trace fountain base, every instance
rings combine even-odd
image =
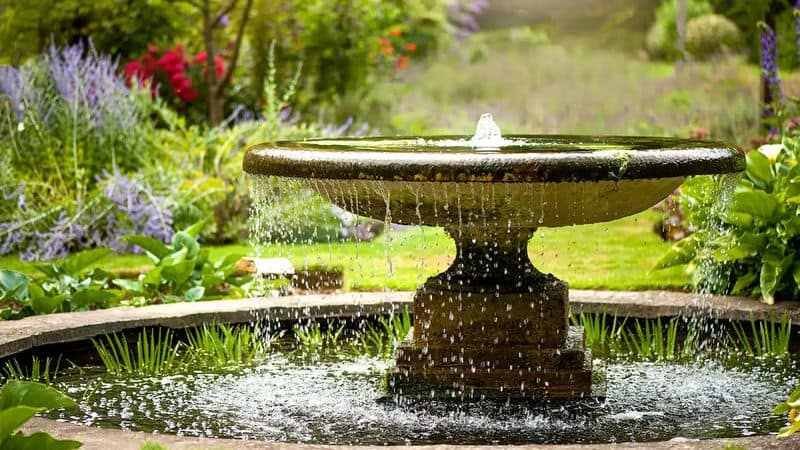
[[[531,345],[521,345],[487,348],[482,346],[446,345],[419,347],[409,344],[398,348],[396,367],[389,375],[388,384],[392,392],[403,397],[518,400],[539,401],[591,399],[602,399],[605,395],[605,371],[600,367],[593,367],[591,352],[584,348],[583,331],[582,327],[570,327],[564,347],[542,348]]]

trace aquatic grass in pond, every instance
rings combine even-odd
[[[729,342],[733,350],[755,357],[776,356],[786,356],[789,351],[789,343],[791,339],[792,325],[791,319],[788,315],[784,315],[780,322],[769,320],[756,320],[751,316],[749,323],[749,334],[747,327],[738,322],[731,322],[733,334],[728,333]]]
[[[262,339],[256,329],[248,326],[233,326],[225,324],[207,324],[187,331],[187,359],[194,365],[211,368],[228,368],[234,366],[248,366],[253,363],[264,359],[270,351],[271,345],[278,335],[267,335],[266,339]]]
[[[379,318],[377,327],[368,322],[364,322],[364,328],[358,333],[357,342],[353,347],[353,351],[357,354],[389,358],[394,356],[394,352],[398,345],[406,339],[411,331],[412,326],[411,315],[408,308],[404,308],[399,314],[391,314],[388,318],[384,317]]]
[[[340,336],[344,330],[344,324],[335,329],[333,323],[329,323],[328,327],[324,331],[318,322],[311,322],[306,324],[301,324],[295,325],[292,329],[295,338],[300,350],[304,353],[316,353],[324,351],[332,351],[336,353],[340,352],[342,347],[340,340]]]
[[[594,355],[601,356],[607,356],[621,353],[621,347],[622,335],[625,331],[624,327],[627,320],[627,317],[619,321],[619,316],[609,314],[605,311],[600,314],[581,313],[569,315],[569,319],[572,325],[583,327],[584,333],[585,345],[591,349]]]
[[[116,375],[136,375],[146,377],[171,373],[182,366],[179,356],[180,347],[174,340],[172,331],[168,330],[164,331],[160,329],[144,329],[140,332],[136,341],[135,351],[129,345],[127,340],[123,334],[117,333],[91,340],[107,372]]]
[[[690,357],[694,355],[698,332],[696,326],[690,326],[681,346],[678,341],[678,318],[671,319],[665,326],[659,318],[654,320],[635,320],[633,329],[622,334],[622,339],[627,350],[637,357],[647,360],[661,361],[678,359],[682,357]]]
[[[61,359],[60,357],[54,360],[50,357],[40,358],[32,356],[30,365],[22,365],[16,358],[6,362],[2,370],[2,375],[8,380],[12,380],[41,382],[48,384],[54,380],[59,372]]]

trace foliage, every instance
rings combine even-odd
[[[46,314],[56,312],[82,311],[98,308],[105,308],[118,304],[120,295],[116,290],[108,289],[112,274],[99,269],[88,270],[92,265],[109,255],[112,251],[104,249],[96,249],[73,254],[66,258],[53,263],[41,264],[35,267],[44,275],[43,279],[34,281],[22,273],[8,270],[0,270],[0,319],[16,319],[35,314]]]
[[[780,322],[769,320],[756,321],[751,317],[750,321],[749,334],[741,323],[732,321],[733,335],[728,334],[729,340],[735,350],[754,357],[777,356],[786,356],[789,352],[789,343],[791,339],[792,324],[790,316],[785,315]]]
[[[741,38],[740,34],[734,23],[721,15],[715,14],[708,14],[699,16],[687,22],[686,29],[686,50],[693,56],[697,58],[704,59],[714,56],[723,54],[736,49],[740,46]]]
[[[138,336],[135,349],[130,347],[126,338],[123,334],[113,334],[91,340],[107,372],[117,375],[136,375],[145,377],[166,374],[180,367],[180,362],[178,356],[180,348],[174,341],[172,332],[168,330],[162,334],[162,328],[157,330],[153,329],[143,329]]]
[[[169,245],[145,235],[131,235],[124,238],[127,242],[143,249],[156,266],[152,270],[139,276],[138,280],[114,279],[113,283],[126,291],[127,295],[146,299],[150,301],[169,303],[179,301],[193,301],[229,295],[243,296],[244,292],[242,286],[250,280],[251,276],[237,273],[235,266],[242,255],[229,254],[215,262],[210,261],[207,250],[201,249],[196,239],[205,223],[199,222],[185,230],[175,233]]]
[[[677,243],[656,265],[660,268],[691,262],[695,284],[699,289],[718,293],[760,296],[768,303],[773,303],[776,297],[795,297],[800,291],[800,263],[795,250],[800,240],[800,217],[797,212],[800,201],[800,168],[798,164],[799,138],[785,138],[783,144],[763,147],[747,154],[747,165],[744,175],[736,185],[727,208],[717,207],[719,189],[711,178],[699,177],[683,185],[681,202],[689,215],[689,221],[699,229],[692,236]]]
[[[384,357],[389,357],[393,356],[395,350],[407,337],[411,331],[412,324],[409,308],[404,308],[401,313],[397,314],[392,313],[388,318],[384,317],[378,318],[378,328],[369,323],[365,323],[365,329],[361,330],[358,336],[357,344],[354,349],[355,353]]]
[[[772,414],[779,415],[787,414],[789,424],[779,430],[778,437],[788,437],[800,430],[800,417],[798,417],[798,412],[800,412],[800,386],[798,386],[788,397],[786,401],[780,403],[773,409]]]
[[[41,382],[48,384],[54,380],[59,371],[60,361],[60,357],[54,361],[49,356],[43,359],[33,356],[29,368],[20,364],[18,360],[14,359],[6,362],[2,372],[6,379],[13,380]]]
[[[75,403],[72,399],[56,390],[39,383],[23,381],[9,380],[0,390],[0,450],[36,449],[47,450],[62,450],[78,448],[82,445],[80,442],[68,440],[57,440],[48,434],[41,432],[25,436],[21,431],[13,432],[36,414],[52,409],[74,407]]]
[[[621,356],[639,359],[660,361],[690,358],[697,353],[699,345],[699,330],[696,323],[690,323],[684,335],[679,335],[680,323],[679,318],[674,318],[665,323],[660,318],[654,319],[621,320],[615,314],[609,321],[609,316],[606,312],[599,314],[580,313],[570,316],[570,323],[583,327],[586,345],[596,354],[604,357]]]
[[[290,1],[258,0],[253,9],[252,21],[247,33],[250,60],[245,62],[252,77],[252,92],[262,93],[272,41],[276,44],[275,53],[277,67],[292,68],[303,62],[303,82],[299,87],[295,110],[333,114],[329,120],[340,122],[355,115],[363,120],[370,106],[363,103],[380,76],[390,75],[404,68],[412,57],[429,53],[433,50],[449,28],[445,0],[409,0],[378,2],[367,0],[294,0]],[[292,79],[294,71],[283,69],[279,75],[279,79]]]
[[[655,15],[655,20],[648,32],[646,38],[645,46],[650,57],[656,59],[660,59],[673,60],[680,57],[676,46],[677,38],[677,30],[676,23],[678,4],[678,0],[664,0],[656,10]],[[714,12],[709,0],[686,0],[686,12],[687,22],[702,15],[712,14]]]
[[[256,328],[245,326],[236,327],[224,324],[205,324],[187,332],[188,348],[188,359],[194,365],[217,368],[225,368],[233,366],[246,366],[263,359],[270,349],[272,342],[277,336],[267,336],[263,338]]]
[[[50,45],[71,45],[92,40],[99,51],[125,59],[144,50],[154,37],[158,39],[157,43],[170,42],[181,33],[182,12],[180,7],[168,0],[99,0],[88,2],[81,0],[6,0],[0,15],[0,61],[6,60],[16,63],[42,52]]]
[[[147,440],[139,447],[139,450],[169,450],[167,449],[169,448],[162,444]]]
[[[303,352],[312,354],[327,351],[337,352],[341,349],[340,336],[344,329],[344,325],[340,325],[338,328],[334,328],[332,323],[324,331],[318,322],[313,321],[306,324],[297,324],[292,328],[293,336]]]
[[[0,151],[8,168],[0,174],[0,253],[20,252],[25,260],[49,260],[88,247],[118,247],[120,232],[147,233],[160,238],[171,236],[171,217],[166,210],[163,197],[151,192],[149,184],[139,176],[127,176],[126,172],[137,170],[154,156],[145,143],[152,126],[147,116],[151,107],[147,94],[137,89],[129,90],[116,72],[116,64],[108,57],[100,56],[92,46],[77,45],[58,50],[52,46],[46,56],[17,68],[6,66],[0,67]]]

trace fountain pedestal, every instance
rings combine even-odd
[[[527,244],[535,229],[472,225],[446,228],[456,242],[458,256],[448,270],[429,279],[417,292],[414,299],[415,326],[412,341],[398,348],[397,364],[389,379],[389,387],[399,394],[412,396],[525,398],[530,399],[564,399],[587,398],[593,395],[591,357],[584,347],[582,328],[568,326],[568,284],[551,275],[541,273],[530,262],[527,252]]]

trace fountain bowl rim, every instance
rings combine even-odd
[[[744,171],[746,163],[744,150],[724,142],[690,139],[638,136],[543,135],[510,135],[505,138],[519,143],[498,148],[483,148],[467,145],[451,145],[455,141],[467,143],[468,136],[445,135],[421,137],[385,136],[362,138],[335,138],[309,139],[256,144],[247,149],[243,163],[244,172],[254,175],[337,180],[372,180],[418,182],[464,182],[515,183],[609,181],[664,178],[734,173]],[[437,146],[437,141],[447,144]]]

